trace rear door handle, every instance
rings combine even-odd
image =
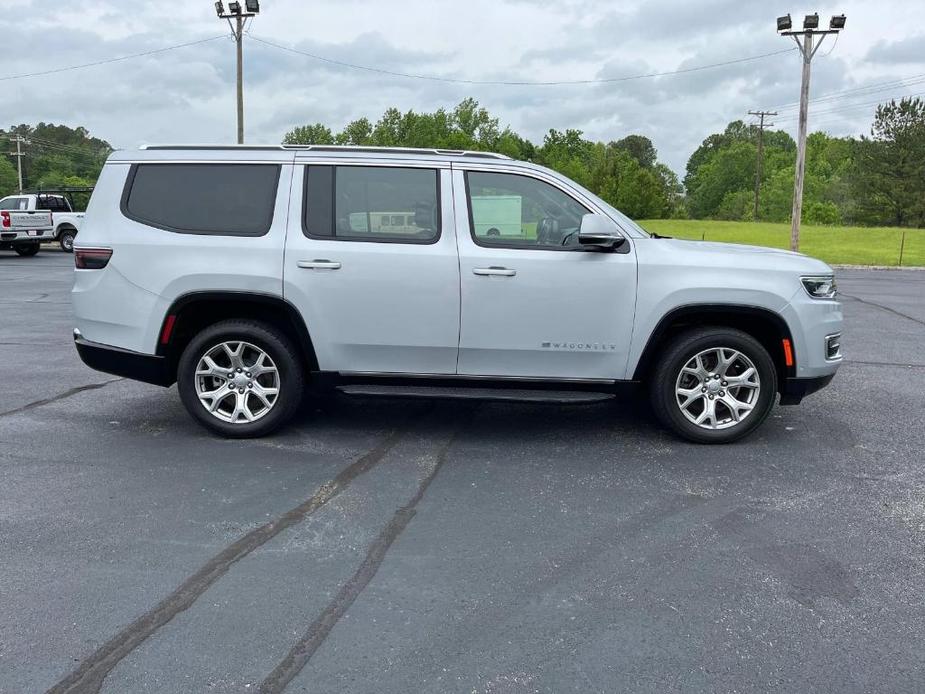
[[[516,275],[516,270],[503,267],[492,266],[485,268],[474,268],[472,273],[482,276],[503,276],[512,277]]]
[[[340,262],[332,261],[324,259],[316,259],[309,261],[297,261],[297,267],[304,269],[314,269],[337,270],[341,268],[342,266]]]

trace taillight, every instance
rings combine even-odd
[[[74,250],[75,267],[78,269],[102,269],[107,265],[113,253],[112,249],[104,248],[83,248]]]
[[[0,218],[2,218],[2,228],[11,228],[11,217],[9,211],[0,211]]]

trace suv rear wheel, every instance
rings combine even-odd
[[[756,340],[742,331],[719,327],[698,329],[681,334],[667,346],[657,364],[651,384],[651,398],[655,414],[662,424],[684,438],[697,443],[728,443],[742,438],[760,425],[772,410],[777,390],[777,372],[768,351]]]
[[[181,355],[177,375],[178,389],[182,402],[191,415],[207,428],[226,437],[242,438],[263,436],[276,430],[292,418],[301,402],[304,388],[303,368],[294,345],[283,333],[264,323],[242,320],[228,320],[210,326],[193,338]]]

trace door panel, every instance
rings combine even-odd
[[[337,167],[352,170],[341,176],[331,175],[330,180],[339,179],[337,195],[325,199],[312,190],[308,197],[333,215],[336,229],[330,236],[309,238],[303,231],[303,206],[306,166],[297,166],[293,182],[284,271],[284,295],[301,311],[310,332],[321,370],[348,372],[455,374],[458,348],[459,322],[459,270],[456,249],[450,171],[438,169],[434,175],[439,191],[435,209],[428,211],[424,193],[412,188],[409,194],[400,180],[393,188],[399,192],[383,194],[384,175],[366,185],[361,166]],[[432,217],[441,234],[435,242],[428,242],[425,228]]]
[[[555,198],[555,191],[542,190],[534,195],[529,183],[484,177],[470,200],[465,171],[453,170],[456,199],[456,229],[460,255],[461,321],[458,373],[462,375],[539,378],[592,379],[623,379],[634,317],[636,281],[636,253],[612,253],[562,249],[561,242],[571,244],[582,209],[563,209]],[[491,222],[482,224],[479,210],[485,210]],[[474,210],[475,222],[470,226],[470,210]],[[474,228],[482,245],[473,240]]]

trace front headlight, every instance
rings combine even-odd
[[[837,293],[837,285],[834,276],[820,276],[802,277],[801,280],[806,292],[812,297],[818,299],[832,299],[836,297]]]

